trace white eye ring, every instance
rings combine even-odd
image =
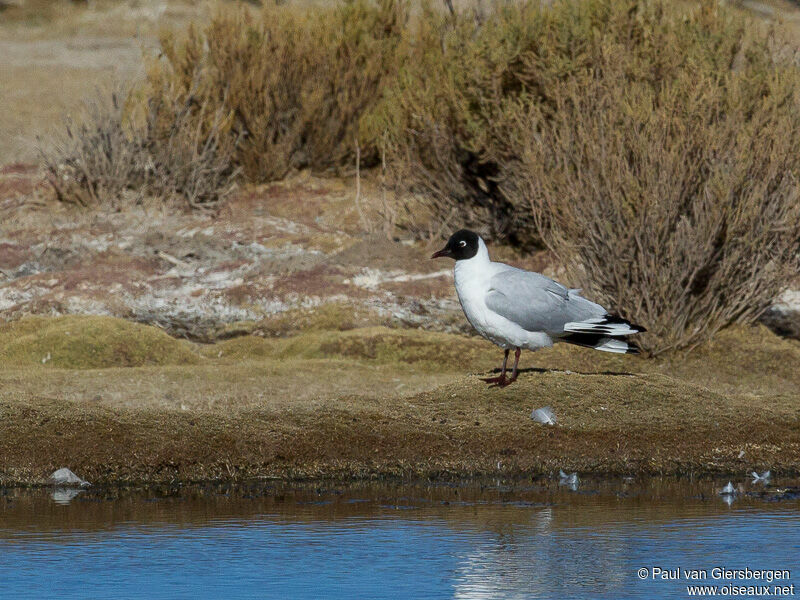
[[[462,240],[459,242],[459,246],[462,247],[466,247],[467,243],[466,241]]]

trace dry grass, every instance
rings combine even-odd
[[[170,28],[185,28],[190,21],[202,21],[207,13],[205,6],[176,0],[94,0],[90,3],[53,0],[7,0],[5,10],[0,11],[0,116],[0,164],[16,162],[37,163],[36,139],[41,136],[49,136],[54,129],[63,127],[64,115],[80,111],[88,95],[98,89],[111,89],[119,85],[129,85],[141,77],[143,71],[142,48],[157,48],[159,30]]]
[[[800,410],[796,395],[800,346],[761,329],[738,328],[725,331],[718,340],[689,355],[650,360],[616,356],[565,346],[525,356],[523,366],[536,365],[542,369],[524,371],[516,384],[503,390],[488,388],[476,378],[495,364],[497,352],[487,341],[424,332],[377,328],[344,332],[319,332],[288,339],[241,338],[202,348],[172,340],[195,357],[195,364],[117,368],[63,369],[34,360],[0,370],[0,482],[36,482],[65,464],[92,482],[320,477],[527,475],[567,468],[584,472],[649,473],[728,472],[770,467],[783,473],[800,471]],[[42,340],[80,357],[119,327],[119,320],[61,318],[35,330],[60,331],[61,341],[79,335],[81,344],[59,345],[56,338],[43,334],[28,344],[39,356]],[[552,405],[560,425],[546,428],[529,420],[531,408]],[[143,328],[129,339],[159,337],[155,328]]]

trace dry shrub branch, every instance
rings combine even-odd
[[[164,104],[162,99],[152,98],[133,111],[115,92],[108,101],[103,99],[88,103],[86,113],[81,120],[68,122],[62,135],[49,144],[41,146],[41,153],[48,180],[61,201],[87,206],[118,205],[139,202],[150,196],[166,201],[178,200],[194,208],[215,208],[232,190],[238,170],[231,164],[235,144],[224,132],[225,118],[220,112],[194,106],[195,100],[192,96],[181,104]],[[209,115],[205,128],[191,115],[197,111]]]

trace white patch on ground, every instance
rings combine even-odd
[[[92,298],[88,298],[80,296],[68,296],[64,303],[64,313],[69,314],[77,314],[105,316],[110,316],[113,314],[106,303]]]
[[[50,290],[47,288],[36,286],[32,286],[21,289],[16,287],[4,286],[0,286],[0,311],[7,310],[22,304],[31,302],[49,292]]]
[[[257,256],[268,255],[272,253],[270,249],[257,242],[245,243],[241,243],[233,240],[231,248],[233,250],[243,250],[247,253]]]
[[[782,314],[795,313],[800,313],[800,289],[796,289],[794,290],[787,290],[780,295],[776,300],[776,303],[770,308]]]
[[[364,268],[361,273],[357,275],[352,280],[344,280],[345,285],[351,283],[361,288],[369,290],[375,290],[382,284],[386,283],[415,281],[443,277],[453,278],[453,273],[450,269],[431,273],[418,273],[414,274],[399,270],[395,270],[387,272],[372,268]]]
[[[272,227],[279,232],[293,235],[304,234],[309,234],[313,232],[309,227],[300,223],[284,218],[269,216],[267,217],[261,217],[259,220],[265,224]]]
[[[78,234],[71,235],[72,243],[71,249],[78,249],[82,250],[89,249],[99,252],[105,252],[108,248],[112,246],[113,238],[112,234],[106,234],[94,237],[88,237]]]

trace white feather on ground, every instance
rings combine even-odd
[[[550,406],[545,406],[547,407],[537,408],[531,413],[531,417],[535,422],[547,425],[555,425],[557,421],[555,414]]]

